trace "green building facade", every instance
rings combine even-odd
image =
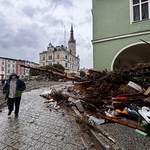
[[[123,69],[136,67],[135,66],[140,63],[149,63],[150,61],[150,4],[150,0],[93,0],[92,6],[93,24],[93,38],[92,42],[93,46],[93,66],[95,70],[102,70],[106,69],[108,70]]]

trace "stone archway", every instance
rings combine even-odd
[[[118,70],[123,69],[134,68],[137,64],[142,63],[149,63],[150,61],[150,46],[149,44],[137,43],[139,44],[134,44],[127,47],[118,52],[118,53],[114,58],[112,62],[111,69],[112,70]]]

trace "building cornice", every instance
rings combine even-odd
[[[50,51],[52,52],[45,51],[41,53],[39,53],[39,55],[43,55],[48,54],[46,55],[57,53],[64,52],[68,55],[72,55],[71,56],[78,59],[79,57],[66,50],[59,49],[61,50]]]
[[[92,44],[100,43],[109,41],[121,39],[131,37],[143,35],[150,34],[150,30],[146,30],[148,31],[133,32],[133,33],[124,34],[115,36],[107,37],[105,38],[92,40]]]

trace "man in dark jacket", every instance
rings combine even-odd
[[[25,83],[21,80],[19,78],[17,75],[18,74],[12,73],[9,78],[6,82],[3,88],[3,94],[5,99],[7,99],[8,111],[9,109],[8,115],[11,115],[12,110],[13,111],[14,105],[15,103],[15,118],[19,117],[18,116],[20,103],[21,99],[22,91],[26,89],[26,87]]]

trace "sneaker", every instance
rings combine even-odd
[[[18,118],[18,114],[15,114],[15,118]]]
[[[8,114],[9,117],[11,115],[11,111],[9,111]]]

